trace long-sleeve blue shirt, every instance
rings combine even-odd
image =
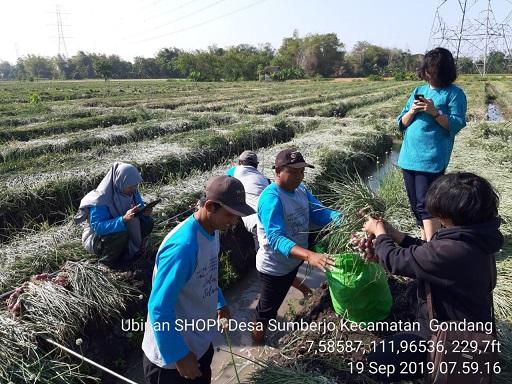
[[[172,231],[163,241],[157,254],[156,258],[152,289],[148,304],[148,321],[144,338],[143,349],[150,361],[159,366],[172,367],[174,363],[184,357],[192,350],[198,358],[204,353],[211,342],[213,333],[206,331],[192,331],[180,332],[176,327],[177,319],[202,319],[207,320],[213,318],[216,310],[224,307],[226,303],[221,290],[218,286],[218,262],[219,242],[217,233],[213,235],[208,234],[192,215]],[[169,324],[166,329],[156,329],[162,324]]]
[[[94,233],[99,236],[103,236],[115,233],[126,231],[127,227],[123,220],[123,216],[112,217],[108,207],[106,206],[100,205],[98,206],[93,206],[89,208],[89,224]],[[138,192],[134,192],[134,204],[140,205],[144,203],[142,198]]]
[[[466,97],[462,89],[453,84],[442,88],[433,88],[427,83],[414,89],[404,108],[398,117],[397,121],[400,131],[404,132],[404,137],[398,161],[398,165],[403,169],[426,172],[437,173],[447,169],[454,143],[454,137],[466,124],[465,116],[467,108],[467,102]],[[402,124],[401,119],[411,108],[416,94],[422,94],[427,99],[432,99],[435,107],[448,117],[448,129],[441,126],[432,115],[419,111],[410,125],[406,127]]]
[[[302,261],[290,256],[292,248],[296,246],[308,248],[309,231],[324,226],[332,221],[340,221],[342,217],[340,213],[324,207],[306,188],[303,183],[292,192],[288,192],[280,188],[275,182],[266,187],[260,196],[257,213],[258,219],[257,231],[258,235],[259,247],[256,257],[256,264],[257,270],[263,273],[275,276],[282,276],[291,272],[300,265]]]
[[[260,196],[257,212],[258,217],[265,231],[265,235],[272,248],[288,258],[291,249],[298,244],[286,236],[285,214],[283,209],[283,205],[279,196],[279,192],[286,194],[292,198],[296,192],[288,192],[280,188],[276,183],[271,183]],[[321,227],[341,218],[341,213],[326,207],[302,184],[298,188],[303,188],[306,192],[309,205],[309,222]]]

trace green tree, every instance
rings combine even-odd
[[[506,58],[505,53],[504,53],[500,51],[491,51],[488,55],[487,63],[486,72],[491,73],[506,73]]]
[[[23,60],[25,68],[28,73],[28,75],[36,79],[41,78],[51,79],[53,77],[54,69],[53,63],[51,59],[44,57],[36,55],[27,55]]]
[[[19,80],[28,80],[29,76],[29,75],[25,67],[25,66],[24,62],[22,58],[18,58],[17,61],[15,68],[16,72],[16,79]]]
[[[9,62],[5,61],[0,61],[0,80],[11,80],[16,78],[16,72],[15,67],[10,64]]]
[[[144,78],[158,78],[160,73],[160,68],[156,62],[154,58],[135,57],[133,66],[133,70],[135,75],[135,77],[143,79]]]
[[[373,74],[377,74],[381,75],[385,73],[386,69],[390,63],[390,59],[393,55],[390,49],[385,48],[371,44],[365,41],[361,41],[356,43],[354,47],[348,56],[347,59],[350,63],[353,73],[350,75],[364,77]]]
[[[80,51],[70,59],[71,64],[73,67],[72,79],[81,79],[94,78],[95,74],[92,55],[86,53],[82,51]]]
[[[69,59],[65,59],[62,55],[58,55],[52,58],[54,73],[53,78],[58,79],[68,79],[72,78],[73,71],[74,69],[73,65]]]
[[[338,36],[334,33],[328,34],[316,34],[308,35],[303,39],[300,58],[300,65],[308,75],[320,74],[325,77],[329,77],[335,75],[343,63],[345,51],[343,43],[339,41]]]
[[[111,55],[106,58],[111,68],[111,78],[116,79],[124,79],[132,77],[133,72],[132,71],[132,63],[121,59],[118,55]]]
[[[97,55],[99,56],[93,56],[93,66],[95,73],[99,76],[100,76],[106,81],[112,77],[112,64],[109,60],[105,55],[100,55],[102,56]]]
[[[302,39],[300,38],[297,30],[294,29],[293,36],[288,38],[284,38],[282,44],[272,62],[272,64],[281,67],[290,68],[298,66],[300,58],[302,46]]]
[[[472,59],[473,58],[467,57],[459,57],[457,63],[457,68],[459,73],[464,74],[472,74],[477,73],[477,70],[475,64]]]
[[[155,58],[156,63],[159,68],[160,75],[163,77],[167,77],[174,78],[179,77],[179,72],[175,66],[175,61],[178,56],[183,52],[177,48],[171,47],[173,48],[165,48],[160,50],[157,54]]]

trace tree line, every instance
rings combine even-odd
[[[153,58],[135,57],[132,62],[121,59],[118,55],[105,55],[80,51],[70,58],[60,56],[48,57],[29,55],[19,58],[15,64],[0,60],[0,80],[69,79],[99,79],[188,78],[195,81],[221,81],[256,80],[266,76],[279,80],[309,77],[373,77],[392,76],[401,80],[415,78],[415,71],[421,62],[423,55],[395,48],[385,48],[363,41],[357,43],[351,51],[347,52],[344,45],[335,33],[323,34],[311,34],[301,37],[295,30],[291,37],[284,38],[281,46],[276,50],[268,43],[257,47],[245,44],[224,48],[213,46],[205,50],[186,51],[176,48],[163,48]],[[487,73],[507,73],[511,71],[507,64],[510,58],[504,52],[494,51],[489,54],[487,64]],[[483,64],[466,56],[458,59],[458,66],[461,73],[477,73],[476,66]]]

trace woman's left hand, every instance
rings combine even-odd
[[[422,98],[421,101],[415,101],[414,103],[416,107],[416,110],[422,111],[427,113],[431,115],[432,116],[436,116],[436,115],[438,111],[434,104],[432,99],[430,99]]]
[[[372,217],[368,217],[366,222],[363,227],[363,231],[367,232],[370,235],[378,236],[381,234],[386,234],[386,231],[384,223],[380,220]]]

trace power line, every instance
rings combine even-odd
[[[218,0],[213,3],[205,7],[198,10],[182,16],[155,27],[154,26],[153,30],[157,30],[172,24],[173,23],[183,20],[191,16],[194,16],[208,9],[213,7],[222,2],[226,0]]]
[[[204,11],[226,0],[218,0],[213,3],[212,3],[205,7],[195,11],[182,16],[155,27],[151,30],[154,31],[160,29],[187,18],[191,16],[195,16],[195,15]]]
[[[220,19],[234,14],[255,6],[269,0],[260,0],[243,7],[242,7],[232,11],[213,18],[197,24],[184,28],[167,33],[140,40],[135,42],[137,44],[153,40],[172,35],[203,26],[209,23],[216,21]]]
[[[165,12],[158,14],[157,17],[161,17],[170,14],[168,13],[173,13],[195,2],[199,0],[191,0],[171,10],[169,10]]]

